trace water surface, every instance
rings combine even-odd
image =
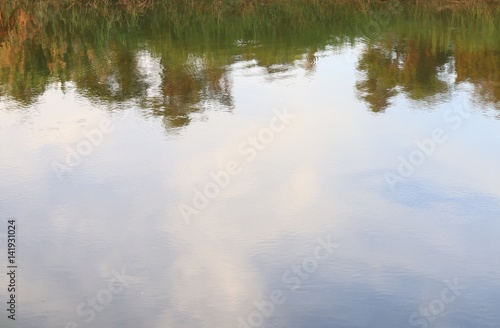
[[[282,27],[272,31],[241,26],[172,31],[161,25],[102,28],[106,23],[97,20],[94,33],[83,27],[4,37],[0,51],[0,213],[3,220],[14,217],[18,219],[18,314],[14,325],[4,312],[0,319],[1,327],[344,327],[498,327],[500,323],[500,264],[498,258],[500,222],[499,125],[500,78],[499,41],[496,25],[455,21],[445,17],[409,22],[390,15],[383,21],[371,19],[378,29],[340,24],[309,26],[298,32]],[[1,275],[0,283],[7,287],[7,276]],[[7,292],[2,286],[0,294],[6,300]]]

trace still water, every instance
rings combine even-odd
[[[80,34],[20,44],[4,39],[1,48],[0,159],[0,216],[4,225],[0,239],[5,246],[7,219],[17,219],[17,310],[15,324],[2,309],[1,327],[95,327],[309,327],[405,327],[500,327],[500,173],[500,116],[499,39],[488,28],[472,30],[443,23],[429,31],[414,22],[410,26],[386,27],[377,35],[326,28],[278,35],[226,33],[223,37],[202,32],[173,37],[167,32],[110,30],[106,39]],[[5,308],[9,276],[0,275],[0,295]],[[1,254],[1,266],[6,268],[7,254]]]

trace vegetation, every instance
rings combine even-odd
[[[80,93],[98,102],[117,103],[132,101],[155,114],[164,116],[167,127],[188,124],[190,112],[202,110],[208,100],[229,111],[232,107],[229,65],[242,60],[253,60],[268,71],[269,79],[298,64],[313,72],[316,52],[328,46],[341,47],[363,42],[365,47],[357,68],[362,74],[357,84],[359,96],[375,111],[383,111],[399,91],[417,100],[448,92],[449,85],[439,79],[438,73],[448,64],[453,64],[457,75],[456,83],[467,81],[475,85],[479,100],[497,104],[500,100],[499,34],[500,0],[453,1],[285,0],[169,0],[53,0],[34,2],[25,0],[0,3],[0,96],[7,97],[25,105],[35,102],[49,85],[57,82],[63,88],[70,83]],[[153,96],[150,91],[152,87],[141,65],[141,55],[145,51],[159,62],[161,82]]]

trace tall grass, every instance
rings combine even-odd
[[[406,15],[416,18],[430,15],[446,15],[459,16],[463,19],[469,19],[494,20],[500,12],[500,0],[470,0],[466,1],[452,0],[340,0],[47,0],[34,2],[30,0],[17,0],[15,1],[3,1],[0,5],[0,25],[11,25],[15,23],[15,15],[18,10],[28,11],[35,10],[39,19],[48,13],[59,13],[63,15],[76,11],[92,15],[100,15],[113,19],[125,19],[134,20],[143,15],[161,12],[175,25],[188,24],[193,21],[205,22],[209,20],[251,19],[256,20],[261,24],[271,24],[275,22],[301,24],[313,21],[329,20],[338,13],[347,10],[361,17],[367,18],[373,10],[383,10],[389,5],[397,3],[404,5]]]
[[[432,75],[444,54],[456,56],[460,81],[491,81],[485,84],[492,92],[494,102],[500,99],[498,84],[500,67],[491,64],[498,58],[499,36],[499,0],[454,1],[398,1],[403,11],[393,16],[369,39],[360,32],[367,23],[390,12],[396,2],[368,0],[347,1],[333,0],[168,0],[57,0],[40,1],[20,0],[1,2],[0,7],[0,94],[6,95],[26,104],[32,103],[52,81],[73,82],[79,92],[100,101],[115,102],[139,99],[140,103],[159,112],[179,113],[191,110],[201,95],[219,99],[230,107],[227,82],[227,68],[239,58],[253,60],[271,72],[274,64],[291,67],[299,60],[307,67],[314,67],[314,53],[328,46],[340,46],[352,44],[363,38],[368,47],[361,70],[369,76],[368,82],[360,85],[378,109],[383,107],[396,84],[417,85],[405,89],[414,98],[426,97],[440,90],[441,86],[433,76],[423,82],[413,79],[425,64],[432,63],[426,74]],[[162,99],[145,99],[147,87],[137,64],[137,52],[145,50],[162,62]],[[409,62],[402,72],[383,55],[395,51]],[[193,71],[188,61],[194,56],[203,63],[200,71]],[[120,85],[118,93],[110,84],[111,79]],[[426,90],[425,83],[435,85],[434,90]],[[419,62],[412,62],[412,58],[424,58]],[[383,65],[392,65],[390,71]],[[490,64],[482,65],[483,59]]]

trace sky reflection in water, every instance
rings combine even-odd
[[[500,136],[498,125],[498,79],[491,84],[467,82],[453,54],[428,55],[425,48],[412,48],[402,56],[359,40],[353,44],[329,45],[296,58],[267,64],[258,54],[258,44],[239,41],[237,57],[230,48],[224,56],[234,59],[219,66],[210,55],[190,54],[184,64],[169,66],[150,49],[122,53],[138,68],[133,75],[101,75],[102,81],[90,87],[90,78],[53,84],[23,106],[4,95],[0,110],[0,210],[2,216],[19,218],[19,324],[23,327],[64,327],[70,321],[81,327],[238,327],[239,316],[248,322],[258,303],[268,300],[275,289],[283,292],[284,303],[276,305],[262,327],[497,327],[500,322],[500,266],[497,258],[500,205],[500,155],[493,150]],[[191,206],[194,195],[213,179],[210,174],[224,169],[230,161],[237,161],[242,171],[186,225],[178,207],[181,203]],[[274,110],[285,108],[296,117],[249,162],[237,148],[251,136],[256,136],[275,116]],[[398,175],[400,162],[419,149],[414,140],[431,139],[434,129],[441,129],[446,136],[412,173],[391,187],[386,174]],[[115,270],[130,275],[127,286],[86,325],[91,311],[86,302],[107,287]],[[90,131],[99,129],[104,119],[111,119],[110,129],[73,168],[66,162],[68,154],[77,150]],[[339,246],[311,272],[296,273],[294,267],[315,256],[319,238],[335,242]],[[398,68],[403,57],[418,55],[416,70]],[[477,60],[498,60],[498,52],[486,50]],[[457,294],[442,291],[458,281]],[[2,287],[8,285],[5,274],[0,279]],[[53,165],[67,165],[63,173]],[[2,326],[8,324],[5,314],[0,319]],[[441,74],[432,75],[437,66]],[[128,84],[119,79],[128,76]]]

